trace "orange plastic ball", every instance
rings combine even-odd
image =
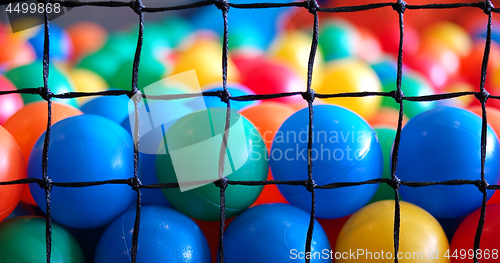
[[[73,46],[73,53],[71,59],[76,60],[101,48],[104,44],[107,38],[107,31],[100,25],[96,23],[88,21],[81,21],[73,24],[67,27],[66,30],[69,36]]]
[[[26,164],[21,151],[15,140],[7,130],[0,126],[0,182],[12,181],[22,179],[27,177],[26,170]],[[4,185],[0,186],[0,222],[9,216],[9,215],[16,207],[21,197],[24,188],[24,184],[17,184],[13,185]]]
[[[27,164],[32,147],[41,135],[45,132],[47,127],[48,111],[47,102],[43,101],[28,104],[9,118],[4,124],[5,129],[10,132],[17,143]],[[52,102],[52,124],[69,117],[83,114],[80,110],[67,105],[60,104],[56,102]],[[26,187],[23,194],[22,199],[23,202],[36,206],[28,187]]]

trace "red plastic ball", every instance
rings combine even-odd
[[[498,262],[499,260],[500,239],[498,239],[500,232],[500,204],[491,204],[486,207],[485,221],[481,237],[479,250],[476,252],[481,252],[481,255],[478,254],[479,262],[484,263],[489,263]],[[451,241],[450,254],[451,263],[472,262],[475,235],[480,216],[480,208],[468,216],[460,225],[456,231]]]
[[[249,88],[257,94],[269,94],[291,92],[301,92],[306,90],[306,83],[290,69],[283,65],[277,63],[270,62],[266,63],[263,63],[250,69],[246,75],[242,75],[242,84]],[[299,95],[273,99],[270,101],[287,102],[296,102],[304,99]]]

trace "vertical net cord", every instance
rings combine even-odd
[[[135,263],[137,259],[138,240],[140,224],[141,206],[141,194],[140,187],[141,183],[138,177],[139,150],[139,133],[140,135],[139,126],[139,102],[142,96],[134,96],[135,121],[133,138],[136,138],[136,143],[134,143],[134,175],[132,183],[132,188],[137,191],[136,214],[134,225],[131,248],[131,262]],[[138,82],[139,66],[142,47],[143,40],[144,20],[144,15],[142,10],[143,6],[141,0],[136,0],[135,2],[131,2],[131,7],[139,16],[139,29],[137,45],[133,64],[132,77],[132,84],[131,95],[135,94],[139,92],[137,86]]]
[[[228,19],[227,17],[229,9],[229,5],[227,0],[220,0],[214,4],[222,11],[223,21],[224,25],[222,53],[222,76],[223,94],[220,99],[227,103],[225,126],[222,143],[219,156],[218,175],[219,179],[216,184],[220,190],[220,217],[219,240],[219,262],[224,263],[223,235],[225,222],[225,191],[228,185],[228,180],[224,176],[224,169],[226,153],[226,149],[229,135],[230,122],[231,118],[230,97],[231,96],[227,88],[227,75],[228,53]]]
[[[314,90],[311,88],[312,84],[312,78],[315,58],[317,50],[319,34],[318,32],[319,22],[317,11],[318,7],[316,0],[309,0],[309,12],[313,14],[314,16],[313,34],[311,48],[308,62],[307,89],[307,97],[304,96],[308,103],[309,116],[308,125],[308,149],[307,153],[308,171],[308,175],[307,190],[311,192],[311,209],[310,220],[306,238],[305,251],[306,255],[310,253],[311,249],[314,228],[315,220],[315,183],[313,179],[312,145],[313,139],[313,118],[314,112],[313,108],[314,96]],[[310,263],[310,258],[305,256],[305,263]]]
[[[396,95],[394,97],[396,101],[400,106],[399,113],[397,130],[395,138],[392,156],[392,164],[391,175],[392,181],[390,186],[394,189],[395,197],[394,227],[393,231],[394,245],[394,262],[398,263],[399,240],[400,230],[400,206],[399,193],[400,181],[396,174],[399,148],[404,112],[403,100],[404,96],[401,87],[402,81],[403,59],[404,28],[404,22],[403,15],[406,8],[406,3],[402,0],[398,0],[392,7],[398,12],[399,18],[399,28],[400,34],[398,54]]]
[[[474,263],[478,263],[477,253],[480,246],[480,241],[485,220],[486,213],[487,191],[488,183],[485,178],[485,164],[487,140],[487,119],[486,102],[489,95],[485,88],[485,82],[487,73],[487,69],[490,51],[491,43],[492,18],[491,7],[492,5],[490,0],[486,0],[485,5],[484,12],[488,15],[487,34],[481,69],[480,92],[475,96],[480,100],[482,111],[481,147],[481,180],[478,186],[483,195],[479,220],[475,235],[474,244]]]
[[[49,147],[51,128],[52,110],[51,93],[48,85],[49,69],[49,43],[50,39],[49,24],[47,9],[44,7],[44,39],[43,62],[43,87],[40,95],[47,101],[48,113],[46,134],[44,140],[42,160],[42,178],[43,178],[41,187],[43,187],[45,191],[47,208],[46,215],[46,262],[51,263],[52,230],[51,223],[51,201],[50,192],[52,187],[50,179],[48,175]],[[50,0],[44,0],[45,6]]]

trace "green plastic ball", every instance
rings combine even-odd
[[[374,127],[374,131],[376,132],[378,140],[382,150],[383,160],[383,171],[382,178],[391,179],[391,166],[392,164],[391,155],[393,143],[396,135],[396,130],[392,128],[386,127]],[[394,196],[395,197],[393,188],[384,183],[378,185],[379,186],[375,194],[369,202],[372,203],[383,200],[394,200]]]
[[[44,86],[43,79],[43,66],[42,61],[36,61],[32,63],[9,70],[5,75],[16,87],[17,89],[30,88],[38,88]],[[65,75],[53,65],[49,65],[49,71],[48,86],[53,94],[58,94],[75,91],[71,83]],[[38,101],[42,101],[43,99],[40,95],[34,94],[21,94],[25,105],[32,102]],[[55,101],[73,106],[78,107],[76,99],[54,99]]]
[[[25,217],[18,217],[5,221],[0,224],[0,262],[35,263],[46,262],[46,222],[45,218],[30,216]],[[52,238],[51,263],[85,263],[85,259],[82,250],[74,237],[66,230],[53,221],[52,224]]]
[[[340,20],[336,20],[325,23],[320,29],[319,34],[319,45],[322,49],[325,61],[329,61],[337,59],[352,57],[356,51],[356,46],[352,44],[358,42],[358,35],[357,31],[354,26],[349,23],[345,21]]]
[[[142,90],[149,85],[154,83],[162,79],[165,75],[167,71],[166,67],[161,63],[155,59],[149,56],[145,56],[141,58],[139,65],[139,71],[137,88]],[[130,90],[132,87],[132,77],[133,59],[125,61],[121,64],[111,80],[111,86],[115,87],[119,89]]]
[[[96,73],[102,77],[107,83],[107,84],[111,86],[111,81],[122,62],[122,58],[116,55],[113,51],[107,50],[101,50],[84,57],[76,66],[76,68],[81,68],[90,70]]]
[[[405,96],[416,96],[431,95],[435,93],[429,83],[426,82],[424,78],[414,73],[410,73],[408,74],[404,74],[402,79],[401,88]],[[404,109],[404,113],[409,119],[423,112],[427,111],[436,107],[437,106],[435,101],[427,102],[416,102],[404,100],[403,103]],[[395,108],[399,110],[399,104],[395,102],[394,98],[388,97],[383,97],[382,102],[382,106]],[[396,80],[383,83],[382,88],[384,92],[389,92],[397,88],[396,84]]]
[[[178,210],[190,217],[201,220],[210,221],[220,220],[220,189],[213,182],[218,179],[218,164],[226,118],[226,108],[209,108],[185,116],[172,125],[165,135],[166,146],[161,147],[156,160],[156,168],[159,183],[179,183],[182,188],[168,188],[162,190],[169,202]],[[224,172],[224,176],[233,181],[260,181],[266,179],[269,167],[268,160],[268,153],[264,142],[255,126],[232,109]],[[242,212],[252,204],[258,197],[263,187],[258,186],[228,185],[226,191],[226,218],[231,218]],[[194,187],[189,182],[207,180],[206,184],[199,184]],[[161,154],[163,149],[167,153]]]

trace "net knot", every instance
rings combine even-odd
[[[143,10],[144,6],[140,0],[135,0],[137,1],[131,1],[129,2],[129,6],[136,14],[140,15],[142,12],[142,8]]]
[[[306,8],[307,8],[309,13],[314,14],[316,14],[318,9],[319,9],[319,6],[316,0],[309,0],[304,4],[306,4]]]
[[[394,178],[394,179],[387,181],[387,184],[394,189],[399,191],[400,189],[401,184],[401,180],[397,177]]]
[[[486,180],[479,180],[475,181],[475,184],[482,193],[486,193],[487,189],[489,185]]]
[[[215,185],[220,188],[224,190],[226,190],[226,189],[228,185],[228,179],[226,177],[222,177],[222,178],[214,182]]]
[[[305,185],[307,190],[312,193],[317,185],[314,180],[310,179],[309,181],[308,179]]]
[[[46,189],[50,192],[52,190],[53,182],[49,177],[45,177],[47,178],[42,178],[42,179],[38,181],[38,184],[41,188]]]
[[[40,88],[39,89],[39,93],[44,100],[48,101],[53,97],[53,93],[47,88],[42,87]]]
[[[142,184],[142,183],[139,178],[133,177],[134,178],[130,178],[128,183],[129,185],[130,186],[131,186],[133,190],[138,191],[140,188]]]
[[[493,9],[494,9],[494,5],[491,3],[492,2],[488,0],[486,1],[479,2],[479,6],[483,11],[486,15],[490,15]]]
[[[486,102],[488,100],[490,93],[485,90],[483,90],[474,94],[477,99],[481,101],[479,102]]]
[[[401,104],[404,98],[404,94],[402,90],[400,88],[399,90],[395,90],[391,91],[391,97],[395,99],[395,101],[399,104]]]
[[[136,96],[142,97],[142,94],[140,90],[138,89],[134,89],[130,90],[127,94],[127,96],[131,99],[135,97]]]
[[[312,89],[310,89],[306,91],[301,94],[304,100],[308,101],[306,102],[312,102],[310,103],[314,102],[316,92]]]
[[[218,92],[217,90],[217,95],[221,100],[223,102],[227,104],[227,102],[228,104],[231,97],[231,95],[229,91],[227,90],[219,90]]]
[[[392,5],[392,8],[399,13],[404,13],[406,9],[407,4],[406,3],[404,0],[398,0],[397,2]]]
[[[219,0],[215,2],[215,5],[216,7],[224,12],[228,12],[229,8],[229,4],[228,0]]]

